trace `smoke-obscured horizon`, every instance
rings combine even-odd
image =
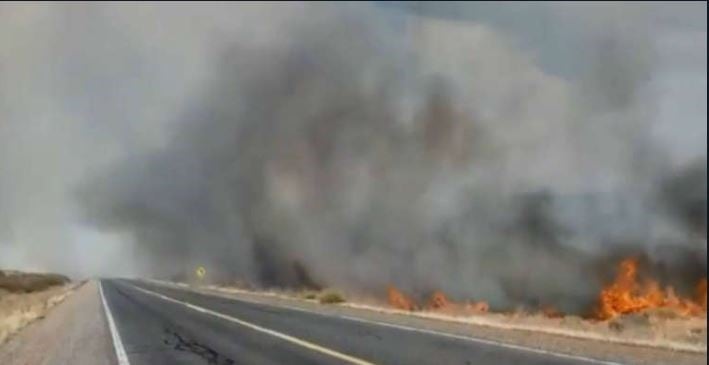
[[[66,32],[59,36],[62,57],[50,72],[52,79],[37,86],[54,105],[29,130],[13,122],[0,139],[27,135],[32,147],[36,137],[81,149],[47,161],[31,175],[19,158],[35,155],[34,149],[10,153],[11,170],[3,169],[2,182],[11,181],[15,190],[0,188],[0,197],[17,196],[17,186],[46,188],[34,179],[65,178],[51,198],[59,199],[23,214],[23,201],[0,209],[13,242],[23,238],[28,225],[39,225],[36,210],[72,208],[72,214],[55,214],[100,238],[110,234],[114,248],[100,268],[87,266],[83,273],[118,273],[167,278],[184,275],[199,265],[207,266],[212,280],[244,280],[267,286],[331,286],[370,294],[392,284],[418,296],[438,288],[456,298],[485,299],[495,307],[554,304],[563,310],[579,310],[587,306],[619,256],[642,255],[665,280],[687,285],[706,273],[706,68],[706,16],[697,18],[697,5],[685,4],[670,14],[661,5],[536,5],[525,8],[531,19],[522,20],[506,6],[451,9],[453,5],[415,7],[368,4],[280,6],[236,7],[211,11],[209,6],[190,15],[214,27],[206,27],[171,8],[71,7],[48,10]],[[11,245],[52,252],[38,264],[49,269],[68,263],[59,252],[72,235],[58,228],[66,237],[54,245],[21,242]],[[66,115],[69,130],[56,137],[55,110],[82,115],[83,124]],[[114,42],[92,37],[86,30],[108,31],[101,20],[114,19]],[[75,262],[90,262],[88,246],[104,244],[99,240],[75,248]],[[0,92],[22,102],[22,91],[2,86]],[[12,121],[27,110],[4,98],[10,107]],[[155,38],[140,46],[131,36],[144,34]],[[164,19],[164,30],[149,26],[154,19]],[[141,78],[159,81],[152,90]],[[29,185],[19,184],[14,174],[22,175]],[[64,25],[73,18],[79,25]]]

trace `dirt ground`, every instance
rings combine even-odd
[[[33,322],[0,346],[0,364],[7,365],[42,365],[46,364],[87,365],[112,365],[115,358],[112,346],[111,337],[106,324],[96,282],[88,282],[79,287],[60,304],[47,313],[44,318]]]
[[[67,278],[52,274],[27,274],[16,272],[6,272],[0,271],[0,345],[11,336],[33,321],[44,317],[49,310],[68,296],[77,284],[70,284]]]
[[[30,293],[42,291],[55,286],[65,285],[70,283],[70,279],[63,275],[48,273],[29,273],[17,271],[0,270],[0,295],[8,293]]]

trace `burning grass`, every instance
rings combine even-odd
[[[455,302],[440,291],[434,291],[425,301],[417,302],[394,286],[389,286],[387,290],[388,305],[395,310],[408,312],[419,316],[513,329],[550,333],[567,336],[651,346],[658,346],[681,350],[706,352],[707,336],[706,314],[707,310],[707,279],[703,278],[696,283],[694,293],[681,296],[670,286],[663,286],[653,278],[639,279],[639,262],[632,258],[621,260],[618,266],[616,277],[602,289],[595,304],[589,311],[590,315],[582,316],[564,313],[552,306],[546,305],[532,311],[519,310],[511,312],[489,312],[489,307],[485,301]]]
[[[352,304],[352,306],[365,309],[376,310],[439,320],[535,333],[541,333],[600,341],[663,348],[679,351],[706,353],[707,339],[707,329],[706,318],[701,316],[688,316],[669,308],[656,308],[628,314],[619,315],[607,320],[603,320],[571,314],[562,313],[552,307],[547,307],[537,311],[518,310],[510,312],[491,312],[484,302],[475,302],[463,305],[452,302],[446,306],[439,307],[429,306],[416,310],[403,310],[399,308],[388,309],[365,305]],[[431,303],[440,303],[442,296],[438,294],[432,297]]]
[[[441,291],[434,291],[430,296],[427,302],[422,305],[418,304],[411,298],[393,286],[389,286],[387,290],[388,296],[388,302],[390,306],[396,309],[408,311],[415,311],[419,310],[432,311],[436,311],[461,314],[464,313],[483,313],[489,311],[489,305],[483,301],[470,301],[459,303],[452,301]]]
[[[660,283],[656,280],[649,278],[641,282],[638,277],[638,261],[631,257],[620,262],[615,280],[607,285],[599,294],[597,302],[586,320],[596,320],[607,321],[622,315],[647,312],[671,314],[675,317],[706,317],[707,307],[707,279],[703,278],[696,284],[694,294],[690,296],[680,297],[671,286],[662,287]],[[489,312],[489,305],[483,301],[454,302],[441,291],[434,291],[425,303],[418,303],[409,296],[390,284],[387,290],[388,304],[395,309],[407,311],[418,311],[439,312],[460,315]],[[549,318],[562,318],[567,315],[549,304],[538,308],[536,313]]]
[[[620,263],[618,273],[614,282],[608,286],[600,293],[598,306],[595,311],[595,317],[602,320],[612,319],[620,315],[642,312],[647,310],[662,309],[666,311],[673,312],[680,316],[706,316],[707,306],[707,279],[703,278],[696,285],[694,297],[679,297],[671,286],[662,288],[658,282],[652,279],[648,279],[641,283],[638,279],[638,261],[631,258],[624,260]]]
[[[402,310],[411,311],[417,309],[417,307],[413,300],[404,294],[393,286],[388,286],[388,302],[393,308]]]

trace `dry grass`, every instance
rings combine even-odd
[[[305,291],[299,294],[300,297],[307,300],[314,300],[318,298],[318,293],[314,291]]]
[[[55,274],[42,274],[32,273],[10,272],[0,271],[0,296],[2,292],[17,293],[31,293],[45,290],[54,286],[60,286],[68,283],[70,280],[66,276]]]
[[[50,308],[63,300],[71,292],[71,287],[65,284],[69,282],[68,278],[54,274],[28,274],[16,272],[0,272],[0,309],[0,344],[4,342],[7,338],[34,320],[42,318]]]
[[[319,302],[323,304],[335,304],[342,303],[346,301],[344,297],[340,293],[332,291],[327,291],[320,295]]]
[[[393,314],[435,319],[445,321],[471,324],[534,333],[543,333],[561,336],[641,346],[665,348],[670,350],[703,353],[707,353],[707,326],[706,317],[671,317],[663,313],[650,312],[622,316],[610,321],[590,321],[577,316],[550,318],[542,314],[524,313],[481,313],[473,315],[453,315],[436,311],[406,311],[373,305],[366,305],[355,303],[347,303],[346,306]]]

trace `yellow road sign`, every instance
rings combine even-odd
[[[200,279],[201,279],[206,275],[206,271],[204,267],[200,266],[199,265],[195,271],[196,276]]]

